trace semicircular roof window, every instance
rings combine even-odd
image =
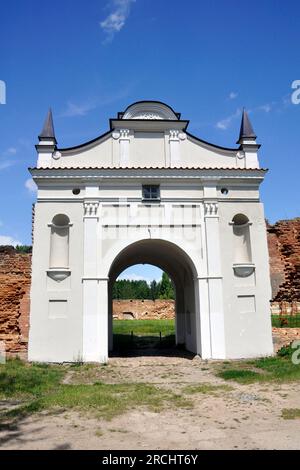
[[[172,110],[172,108],[165,104],[160,102],[143,101],[143,102],[134,103],[128,107],[122,115],[122,119],[136,119],[161,120],[179,120],[179,115]]]

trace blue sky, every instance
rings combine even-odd
[[[0,213],[0,243],[13,242],[30,243],[31,223],[31,205],[35,198],[34,188],[30,181],[27,167],[36,163],[35,144],[48,108],[52,106],[58,143],[60,147],[75,145],[95,137],[108,129],[108,119],[134,101],[145,99],[161,100],[169,104],[185,118],[190,119],[189,131],[206,140],[225,146],[234,146],[237,139],[242,105],[247,108],[259,141],[262,145],[260,152],[261,165],[270,169],[261,189],[267,219],[271,221],[299,216],[299,170],[300,106],[291,103],[291,83],[300,78],[299,29],[300,1],[254,0],[250,2],[234,0],[188,0],[184,2],[177,0],[56,0],[50,2],[37,0],[2,0],[1,5],[0,54],[0,79],[6,83],[6,105],[0,104],[0,196],[2,201]]]

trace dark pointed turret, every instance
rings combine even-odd
[[[246,141],[255,141],[257,136],[256,135],[254,131],[247,112],[244,107],[242,117],[240,130],[239,139],[237,142],[238,144],[242,144]]]
[[[55,136],[53,121],[52,111],[50,107],[46,117],[43,128],[40,134],[39,135],[39,140],[42,141],[52,141],[55,145],[57,142]]]
[[[38,167],[51,167],[52,162],[52,158],[57,149],[57,143],[54,130],[53,120],[51,108],[50,108],[47,114],[42,131],[41,132],[38,137],[39,143],[35,146],[38,153]]]
[[[244,159],[245,168],[259,168],[259,164],[258,157],[257,153],[260,146],[256,141],[256,135],[254,131],[247,112],[243,107],[243,111],[241,123],[239,138],[237,142],[240,146],[237,155],[241,165],[242,163],[242,159]]]

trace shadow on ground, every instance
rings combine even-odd
[[[195,355],[185,349],[183,345],[175,345],[175,335],[160,336],[154,335],[143,335],[113,334],[113,341],[114,349],[110,353],[110,357],[127,357],[150,356],[182,357],[184,358],[193,359]]]

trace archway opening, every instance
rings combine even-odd
[[[124,356],[149,355],[182,355],[184,350],[194,353],[200,353],[200,337],[198,311],[195,292],[195,268],[190,258],[183,250],[173,243],[162,240],[150,239],[132,243],[119,253],[113,262],[109,274],[109,345],[110,355]],[[130,267],[138,265],[154,266],[160,270],[161,275],[160,279],[155,279],[151,290],[151,281],[149,277],[140,283],[136,283],[140,293],[131,288],[130,283],[124,281]],[[169,309],[169,313],[161,316],[156,309],[161,307]],[[170,306],[162,305],[164,300],[169,304],[173,302],[173,316],[170,312]],[[149,302],[159,302],[152,306],[152,311],[149,317]],[[120,299],[126,297],[140,297],[140,299]],[[156,286],[158,291],[154,292]],[[143,309],[141,303],[145,304]]]
[[[112,313],[113,319],[112,323],[114,352],[119,355],[138,354],[149,354],[161,353],[174,348],[175,344],[175,286],[168,274],[155,266],[147,264],[137,264],[125,269],[113,284],[112,297]]]

